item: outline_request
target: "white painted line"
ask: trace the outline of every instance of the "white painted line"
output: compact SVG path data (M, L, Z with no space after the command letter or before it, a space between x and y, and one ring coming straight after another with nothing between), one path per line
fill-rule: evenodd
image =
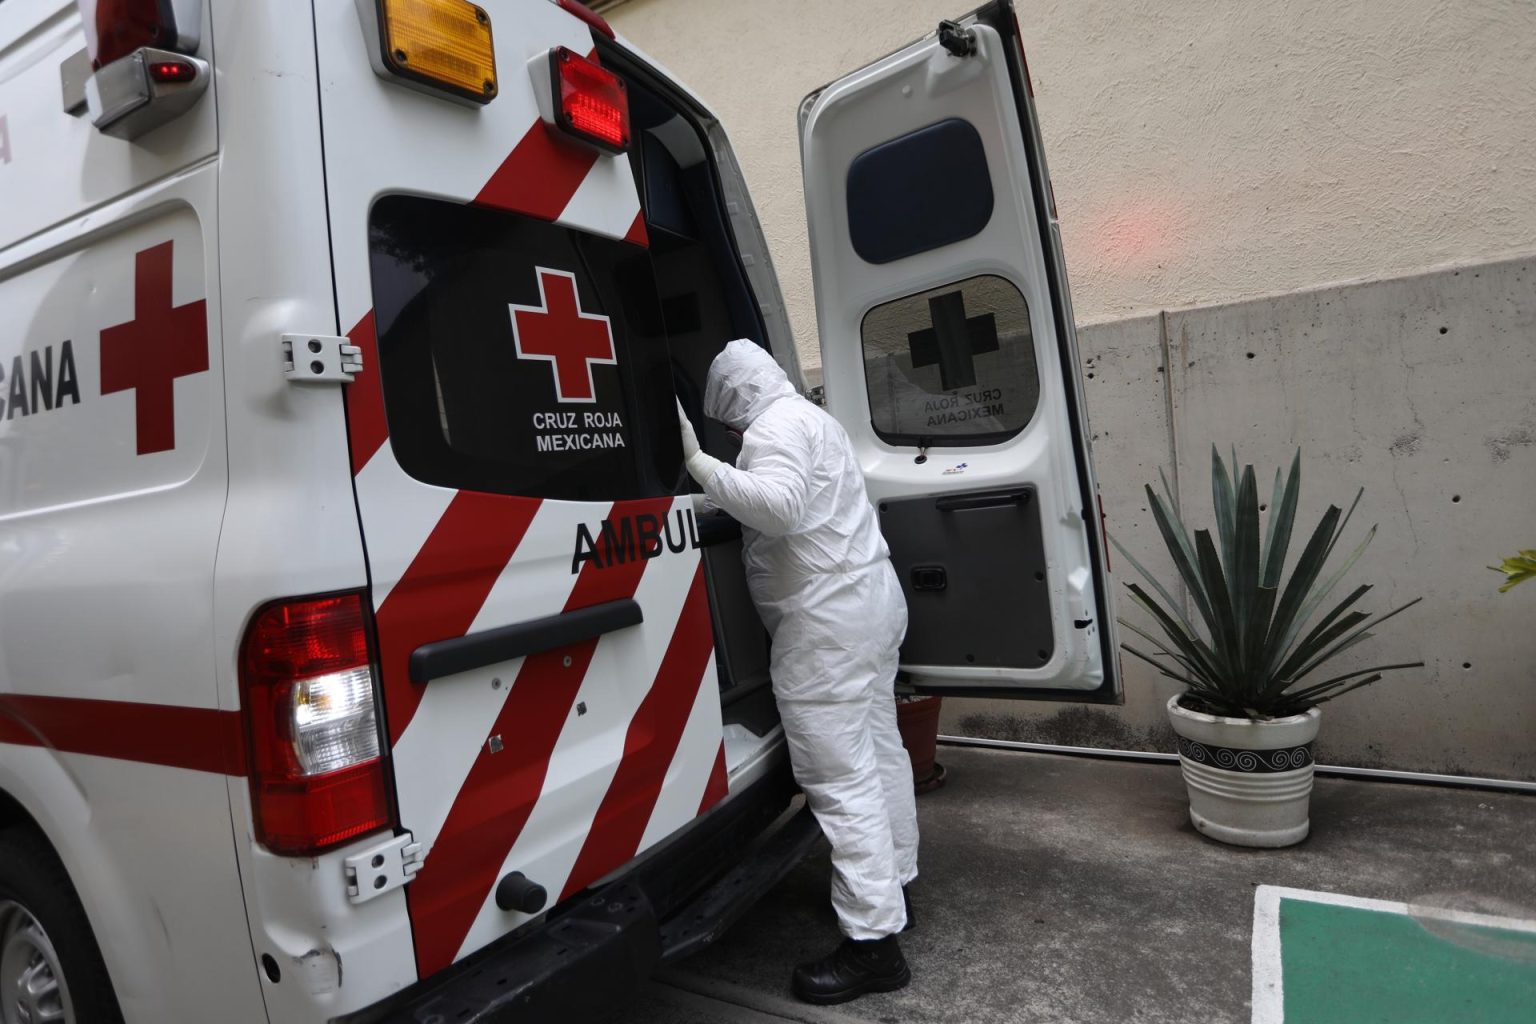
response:
M1252 1024L1284 1024L1283 976L1279 927L1279 904L1282 893L1292 891L1270 886L1261 886L1256 890L1252 937Z
M1280 903L1285 899L1402 915L1419 920L1426 919L1464 925L1536 934L1536 921L1332 893L1265 885L1256 889L1252 938L1252 1024L1284 1024L1284 1004L1280 930Z

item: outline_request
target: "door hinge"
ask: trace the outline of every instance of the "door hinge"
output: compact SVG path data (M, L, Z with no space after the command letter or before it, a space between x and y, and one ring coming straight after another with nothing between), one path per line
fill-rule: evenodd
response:
M351 382L363 369L362 351L345 337L299 334L285 334L281 336L284 375L288 380L296 382Z
M361 903L405 885L414 877L424 861L422 846L408 832L391 838L364 852L346 858L343 863L348 900L354 904Z

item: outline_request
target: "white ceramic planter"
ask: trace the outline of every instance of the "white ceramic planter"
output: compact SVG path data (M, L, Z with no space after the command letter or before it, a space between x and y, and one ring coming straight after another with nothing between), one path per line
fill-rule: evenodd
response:
M1181 708L1175 696L1167 704L1170 722L1179 739L1180 761L1190 800L1190 818L1196 829L1212 838L1235 845L1275 848L1299 843L1309 832L1309 803L1314 771L1311 747L1319 729L1320 712L1316 707L1301 715L1263 721L1207 715Z

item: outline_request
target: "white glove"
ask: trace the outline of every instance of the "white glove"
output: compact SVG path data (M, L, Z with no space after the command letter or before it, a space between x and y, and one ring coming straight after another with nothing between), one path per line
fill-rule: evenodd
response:
M695 431L679 400L677 404L684 461L687 461L700 451L700 445Z
M701 449L695 430L679 402L678 410L683 453L686 467L691 476L702 486L706 486L716 471L723 463Z

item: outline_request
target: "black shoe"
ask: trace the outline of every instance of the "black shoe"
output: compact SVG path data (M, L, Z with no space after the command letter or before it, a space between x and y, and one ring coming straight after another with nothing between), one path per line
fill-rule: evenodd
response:
M902 930L903 933L914 930L917 924L915 913L911 900L908 887L904 885L902 888L905 911L906 922Z
M819 960L796 966L792 978L792 991L802 1001L819 1005L844 1003L867 993L893 991L905 987L910 981L910 970L902 954L895 935L875 940L846 940L831 954Z

